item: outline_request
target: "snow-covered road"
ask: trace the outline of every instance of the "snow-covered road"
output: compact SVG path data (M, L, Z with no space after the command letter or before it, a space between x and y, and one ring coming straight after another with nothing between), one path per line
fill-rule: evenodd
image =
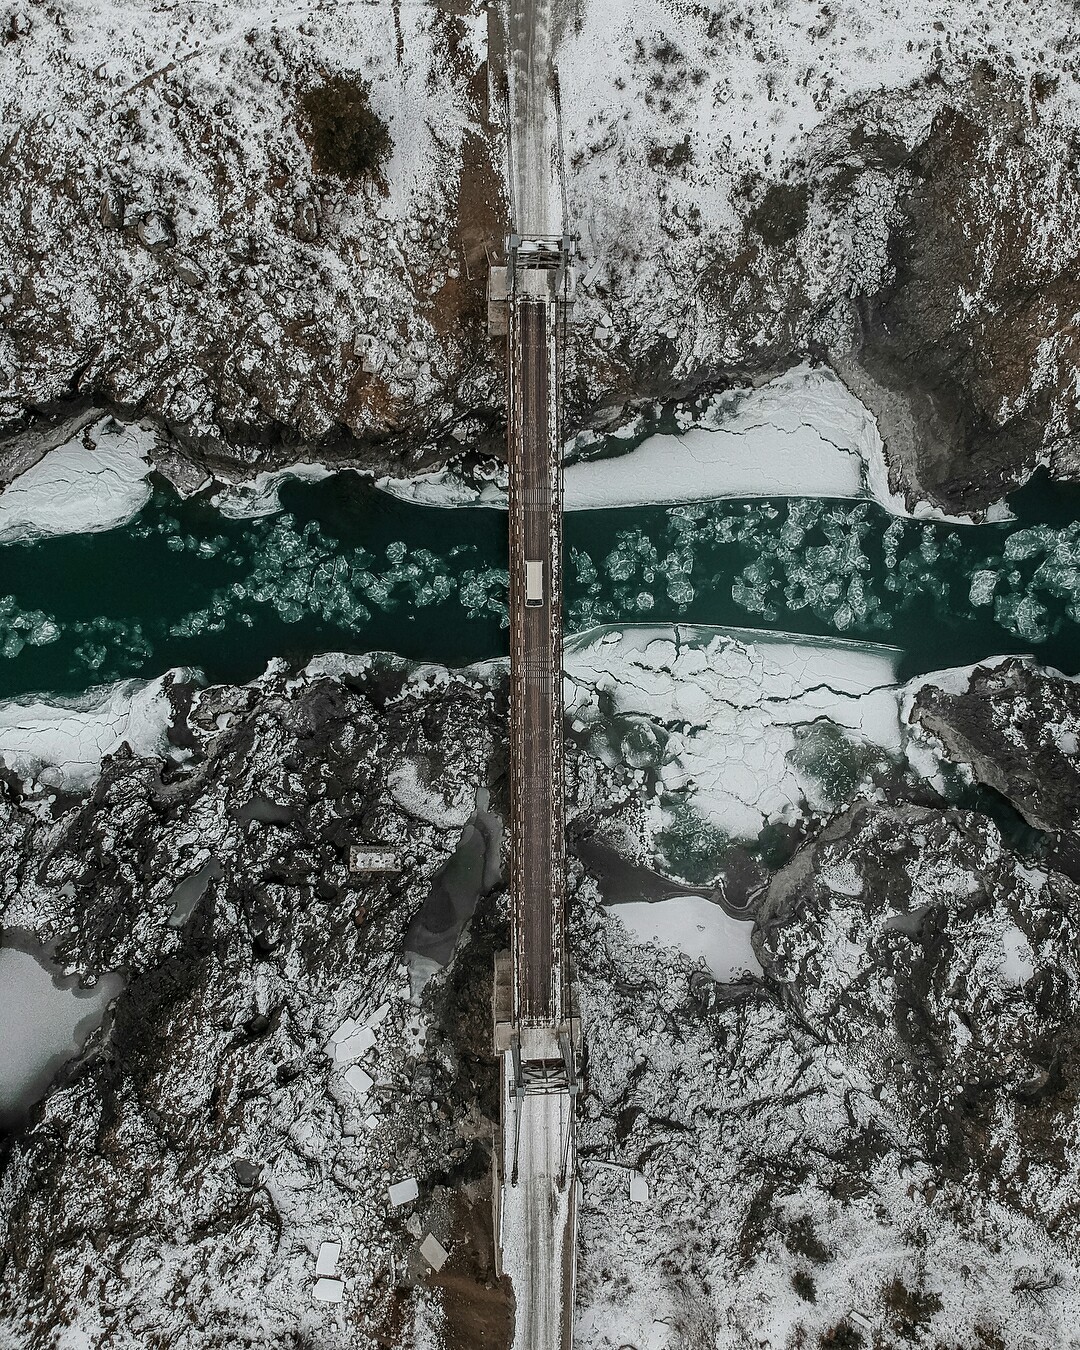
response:
M573 1189L576 1184L568 1148L568 1135L573 1123L573 1098L566 1092L536 1093L514 1100L512 1056L503 1057L503 1181L501 1231L503 1269L512 1282L516 1303L513 1350L560 1350L571 1345L573 1244L575 1235ZM520 1132L515 1132L515 1114L521 1111ZM516 1146L517 1184L513 1184Z

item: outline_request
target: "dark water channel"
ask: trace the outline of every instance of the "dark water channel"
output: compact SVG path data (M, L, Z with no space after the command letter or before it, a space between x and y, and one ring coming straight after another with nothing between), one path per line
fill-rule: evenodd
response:
M67 694L122 677L157 674L172 664L200 666L211 680L244 681L257 675L273 655L299 663L318 651L391 649L407 657L455 665L506 654L506 516L496 509L433 509L389 497L355 474L282 487L280 514L257 520L228 520L204 501L183 502L162 486L139 516L122 529L0 546L0 698L37 690ZM871 503L816 499L725 501L678 507L623 508L570 514L566 523L566 608L571 631L602 622L676 621L754 627L891 643L905 650L904 675L1023 650L1071 674L1080 667L1080 492L1043 483L1032 484L1015 497L1016 522L976 527L895 519Z

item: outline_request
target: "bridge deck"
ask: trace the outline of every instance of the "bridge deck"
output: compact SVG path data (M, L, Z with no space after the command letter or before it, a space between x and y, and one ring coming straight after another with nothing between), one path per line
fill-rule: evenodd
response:
M555 1025L562 1019L563 953L563 834L561 556L561 451L558 410L559 319L554 298L524 295L511 302L509 347L511 414L509 426L512 794L511 882L514 917L515 1021ZM525 560L543 561L544 604L532 607L525 604Z

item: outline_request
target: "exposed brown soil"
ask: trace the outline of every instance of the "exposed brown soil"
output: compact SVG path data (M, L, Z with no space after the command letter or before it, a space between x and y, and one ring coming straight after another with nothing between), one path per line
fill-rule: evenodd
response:
M474 1200L460 1191L454 1199L454 1249L442 1272L430 1278L429 1283L443 1291L443 1302L446 1318L445 1340L446 1350L473 1350L474 1346L503 1350L510 1346L514 1323L514 1298L509 1278L496 1278L492 1221L490 1184L484 1183L474 1188Z

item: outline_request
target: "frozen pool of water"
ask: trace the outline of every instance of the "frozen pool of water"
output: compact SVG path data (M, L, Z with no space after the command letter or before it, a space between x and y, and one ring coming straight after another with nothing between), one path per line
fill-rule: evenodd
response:
M92 988L79 989L76 978L60 978L41 947L28 943L0 947L0 1025L4 1033L0 1043L0 1129L12 1124L39 1099L62 1066L80 1052L91 1031L100 1025L109 1004L123 988L123 979L118 972L103 975Z

